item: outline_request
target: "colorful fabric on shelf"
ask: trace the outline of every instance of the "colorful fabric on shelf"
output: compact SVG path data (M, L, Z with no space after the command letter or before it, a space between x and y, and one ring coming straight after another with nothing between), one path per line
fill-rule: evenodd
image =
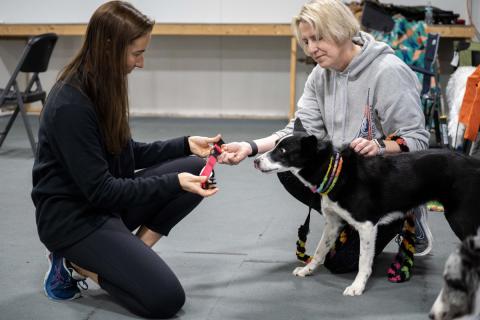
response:
M422 21L409 21L401 15L396 15L393 17L395 24L391 32L387 33L379 31L370 31L377 41L381 41L387 43L395 52L395 54L407 64L411 66L424 67L425 51L425 46L427 42L428 35L425 29L425 23ZM419 73L416 73L421 83L424 77ZM432 88L434 87L434 83L432 83Z

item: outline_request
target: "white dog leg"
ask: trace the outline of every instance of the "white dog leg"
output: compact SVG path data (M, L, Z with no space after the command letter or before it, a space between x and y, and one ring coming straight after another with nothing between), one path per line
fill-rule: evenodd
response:
M361 295L365 288L367 282L371 274L372 270L373 260L375 252L375 243L377 232L378 227L370 222L359 223L359 224L355 226L359 233L360 241L360 245L359 268L357 275L353 283L348 287L347 287L343 293L343 295L348 296L352 296Z
M312 274L315 269L320 265L324 263L325 258L330 249L332 248L339 233L339 231L342 225L342 220L340 220L338 216L328 213L325 209L324 212L325 223L324 228L321 239L317 247L314 255L311 261L306 266L302 267L297 267L293 272L294 276L304 277Z

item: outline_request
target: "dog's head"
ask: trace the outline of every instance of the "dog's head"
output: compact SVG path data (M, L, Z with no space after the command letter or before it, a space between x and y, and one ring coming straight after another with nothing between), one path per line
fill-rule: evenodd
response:
M256 168L265 173L278 172L293 170L297 171L306 167L311 163L317 160L322 156L328 157L331 153L332 149L331 143L323 142L318 142L316 137L312 135L308 135L298 117L295 122L293 134L284 137L278 140L274 148L270 151L263 154L255 159L254 164Z
M452 319L470 314L478 307L476 300L480 299L479 295L480 273L480 234L476 236L472 236L465 239L457 250L450 255L446 262L443 276L444 278L444 285L433 306L430 312L430 319L443 320Z

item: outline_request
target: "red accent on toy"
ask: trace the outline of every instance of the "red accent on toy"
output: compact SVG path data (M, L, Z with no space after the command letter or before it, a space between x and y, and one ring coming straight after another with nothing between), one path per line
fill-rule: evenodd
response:
M214 144L210 154L207 159L207 162L204 168L200 171L200 176L205 176L209 178L211 177L213 170L214 167L217 162L217 158L222 152L221 145L225 144L223 140L221 139L216 143ZM208 188L209 184L208 179L207 182L202 183L202 188L204 189Z

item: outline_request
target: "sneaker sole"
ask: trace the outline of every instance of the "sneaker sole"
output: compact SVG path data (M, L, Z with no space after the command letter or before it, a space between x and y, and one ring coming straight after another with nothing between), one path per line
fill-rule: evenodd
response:
M426 249L419 253L415 253L414 256L419 257L424 256L430 253L432 249L433 245L433 235L427 223L427 221L422 221L422 224L426 226L427 227L422 229L425 231L425 236L427 240L427 245ZM422 217L424 217L423 214Z
M47 297L49 299L53 301L67 301L74 300L81 297L81 293L78 293L73 296L73 297L66 299L60 299L50 296L47 291L46 286L47 279L52 267L52 265L51 261L49 257L50 252L47 249L46 252L46 257L48 261L49 265L49 266L46 273L44 277L43 285L44 293Z

